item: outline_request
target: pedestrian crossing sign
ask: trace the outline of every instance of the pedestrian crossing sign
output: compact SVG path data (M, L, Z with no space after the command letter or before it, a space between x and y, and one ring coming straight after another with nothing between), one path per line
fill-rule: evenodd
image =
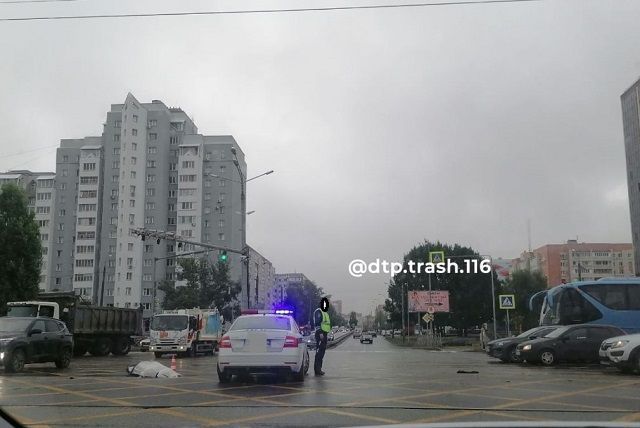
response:
M511 309L515 309L515 296L513 295L499 295L499 303L500 309L504 309L508 310Z
M434 320L434 316L433 313L427 313L421 318L426 322L432 322Z
M433 252L429 252L429 262L434 264L437 263L442 263L445 261L444 258L444 251L431 251Z

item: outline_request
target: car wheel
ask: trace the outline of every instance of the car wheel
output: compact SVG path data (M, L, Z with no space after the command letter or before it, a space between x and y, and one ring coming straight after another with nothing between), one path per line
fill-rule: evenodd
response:
M163 354L162 352L154 352L154 357L157 359L161 358Z
M85 355L87 351L87 349L85 346L81 345L74 345L73 351L73 355L76 357L80 357Z
M516 363L521 362L521 358L517 355L517 350L515 346L514 347L510 349L509 354L508 352L509 357L508 361L514 363Z
M549 366L554 365L556 362L556 357L555 352L549 349L544 349L540 354L540 360L544 365Z
M217 368L217 372L219 380L220 383L225 384L230 382L232 377L233 376L229 373L221 372L219 368Z
M106 338L98 339L98 340L94 346L90 349L90 353L94 356L104 356L108 355L111 350L112 345L110 339Z
M26 362L26 358L23 350L17 349L11 353L8 361L5 366L5 371L9 373L19 372L23 370Z
M293 373L293 380L297 382L304 382L305 372L304 366L305 366L304 358L303 356L303 361L302 363L299 371Z
M65 369L69 367L71 360L71 358L72 354L70 349L68 348L64 348L61 353L59 357L55 362L56 367L59 369Z
M310 358L308 350L305 350L305 361L303 365L304 367L304 374L306 375L308 372L310 365Z
M125 355L129 353L131 346L128 338L118 338L115 342L111 348L111 353L114 355Z

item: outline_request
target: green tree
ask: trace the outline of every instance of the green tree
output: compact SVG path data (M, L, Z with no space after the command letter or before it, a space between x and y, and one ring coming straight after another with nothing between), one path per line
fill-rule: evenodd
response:
M240 290L240 286L229 279L229 266L222 261L212 265L207 259L184 258L177 261L183 270L178 276L178 280L186 281L186 285L176 288L175 283L165 282L158 288L164 293L163 305L164 309L207 308L217 308L227 320L232 318L232 312L238 313L236 298Z
M349 326L352 328L356 327L358 324L357 316L355 311L353 311L350 313L349 320Z
M431 280L432 290L449 290L450 313L436 313L434 323L437 327L452 326L459 330L468 329L490 321L492 317L491 275L489 274L464 272L466 273L431 273ZM388 287L389 298L385 301L385 309L391 316L394 325L401 325L402 321L401 315L402 305L407 311L407 292L415 290L428 290L429 274L425 273L409 273L408 262L420 263L429 262L429 251L442 251L462 268L466 268L464 259L479 260L480 256L474 249L456 244L450 245L439 242L433 243L426 240L424 243L411 249L404 257L404 271L394 276ZM416 315L411 313L409 323L415 323ZM495 276L495 272L490 273Z
M547 282L545 277L541 272L537 271L522 270L514 272L504 284L503 291L509 294L514 294L515 298L515 309L510 311L510 318L516 330L521 332L530 328L537 326L539 323L539 313L535 313L528 310L528 300L534 294L547 288Z
M36 298L39 291L38 287L42 260L42 251L39 230L34 214L29 211L25 192L14 184L6 184L0 190L0 312L4 313L7 302L18 300L31 300Z
M294 317L297 323L301 325L311 324L313 320L311 318L315 309L319 307L319 303L324 293L321 287L319 287L312 281L306 280L301 284L292 284L287 287L286 292L286 296L281 304L285 307L294 309Z

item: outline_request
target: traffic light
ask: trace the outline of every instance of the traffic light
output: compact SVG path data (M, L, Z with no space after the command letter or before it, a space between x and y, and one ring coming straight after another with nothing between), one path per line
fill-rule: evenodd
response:
M218 257L218 261L224 263L226 263L228 259L227 251L225 250L221 250Z

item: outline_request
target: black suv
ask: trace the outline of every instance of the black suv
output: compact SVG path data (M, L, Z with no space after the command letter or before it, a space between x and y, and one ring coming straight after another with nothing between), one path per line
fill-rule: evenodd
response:
M4 366L6 372L17 372L22 370L25 364L32 363L54 362L58 368L67 368L71 360L73 344L73 338L62 321L49 318L17 317L0 317L0 365Z

